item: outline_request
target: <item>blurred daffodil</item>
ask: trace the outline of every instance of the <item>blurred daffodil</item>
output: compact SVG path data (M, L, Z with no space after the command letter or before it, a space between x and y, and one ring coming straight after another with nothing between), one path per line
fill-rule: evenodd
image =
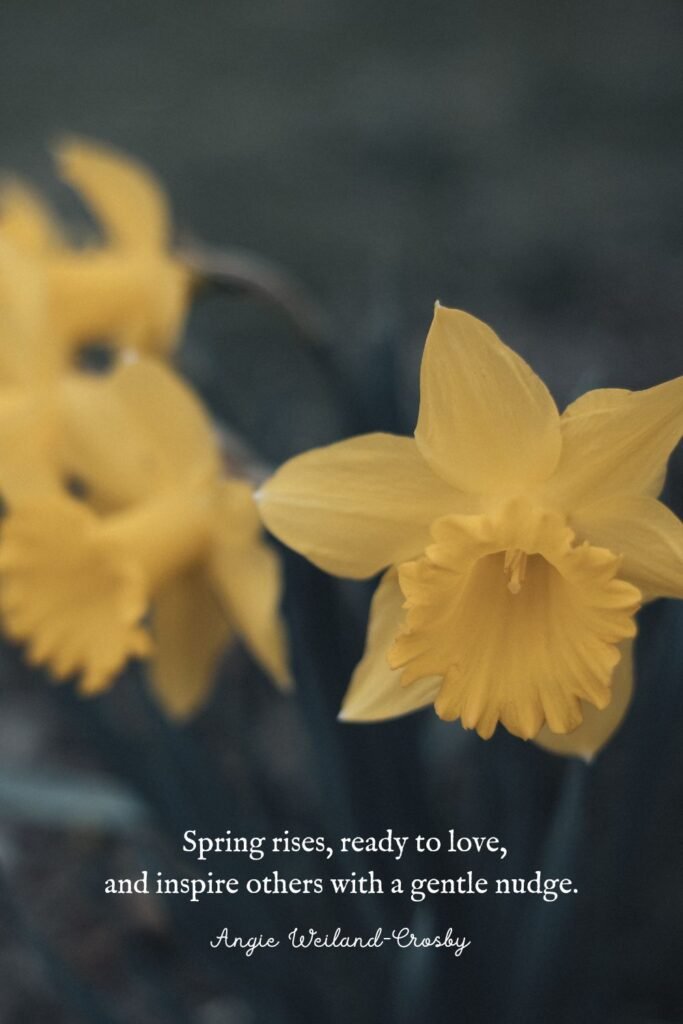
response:
M234 635L239 634L266 671L283 687L289 681L283 629L278 614L282 576L276 554L264 543L249 484L224 475L212 426L191 391L161 363L144 357L124 363L103 377L66 372L51 391L59 442L54 454L59 477L78 482L82 501L47 489L38 496L19 492L10 502L0 538L0 603L5 631L12 638L27 645L29 661L45 666L59 679L80 675L82 692L94 693L106 688L130 657L149 657L153 690L170 715L181 717L193 712L208 695L218 659Z
M74 187L93 213L103 233L103 241L79 248L72 244L51 213L32 192L16 182L6 186L0 198L0 237L37 261L46 277L49 325L64 364L91 354L128 349L166 357L175 345L186 313L191 281L189 271L170 255L171 227L168 205L160 186L143 166L104 147L79 141L61 145L56 158L63 178Z
M683 377L642 392L599 390L583 395L560 415L544 383L487 326L465 313L437 306L422 362L420 411L414 439L383 434L359 437L300 455L281 468L259 493L262 519L275 535L328 572L355 578L369 577L388 566L373 599L365 654L355 673L342 708L342 719L363 721L394 717L433 703L439 715L490 738L499 721L514 734L569 753L594 753L615 728L628 703L631 685L631 639L636 631L634 616L642 601L659 595L683 596L683 525L658 499L668 458L683 430Z

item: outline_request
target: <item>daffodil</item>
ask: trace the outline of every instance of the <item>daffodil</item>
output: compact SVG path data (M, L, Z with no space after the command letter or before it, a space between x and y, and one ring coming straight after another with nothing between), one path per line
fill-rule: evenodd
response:
M59 154L65 177L80 190L108 232L106 244L80 250L70 247L38 199L17 186L6 191L0 234L0 493L6 513L0 534L0 610L4 632L27 647L29 660L47 667L57 679L79 676L83 693L104 690L131 656L149 659L152 688L171 715L184 716L196 709L208 694L219 658L233 637L239 634L266 671L283 687L289 681L283 628L279 617L280 567L274 552L264 542L249 483L226 474L213 426L190 390L156 357L168 353L178 333L186 302L190 274L168 255L170 228L167 207L159 189L142 168L95 147L73 143ZM88 366L81 357L98 349L104 365Z
M82 501L64 492L14 496L0 533L0 609L6 634L27 646L29 661L46 666L58 680L78 675L83 693L103 691L130 657L149 658L153 690L169 713L181 718L196 709L207 696L218 659L233 636L239 634L266 671L282 686L289 684L284 634L278 611L282 578L276 554L264 543L249 484L225 476L212 426L192 392L160 362L142 357L99 377L67 372L51 390L60 443L53 454L62 479L78 481Z
M168 356L177 341L188 305L191 275L170 253L171 225L167 201L158 183L143 166L99 145L71 141L58 148L57 161L62 176L86 202L104 234L102 242L75 247L41 200L19 183L7 185L0 199L0 236L25 254L34 258L46 277L50 334L65 364L94 348L112 351L130 349L159 356Z
M366 649L341 708L344 720L363 721L394 717L433 703L438 714L490 738L499 722L514 734L572 753L593 753L617 726L609 705L624 713L631 688L631 641L636 632L634 615L643 601L659 595L683 596L683 524L658 500L669 455L683 431L683 377L638 393L614 389L590 391L560 414L547 388L526 363L481 322L462 312L437 306L422 360L420 410L414 439L374 433L302 454L284 465L260 491L260 510L266 526L279 538L328 572L357 579L385 570L372 604Z

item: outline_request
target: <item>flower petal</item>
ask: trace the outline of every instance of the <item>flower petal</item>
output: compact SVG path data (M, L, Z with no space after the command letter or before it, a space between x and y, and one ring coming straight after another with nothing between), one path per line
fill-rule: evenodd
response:
M575 730L567 734L554 734L546 724L534 739L535 743L551 753L577 757L589 762L597 754L620 727L630 706L633 690L633 641L626 640L620 646L622 657L614 671L611 685L612 698L606 709L600 710L585 701L581 702L583 721Z
M154 650L150 663L150 683L152 691L169 716L176 719L184 719L197 711L206 700L213 686L218 662L228 643L232 632L225 614L205 574L201 569L192 568L168 583L155 595L152 607L152 633L154 640Z
M59 447L59 425L54 415L53 403L38 388L33 392L28 389L12 389L6 388L0 397L0 492L4 506L11 509L15 502L42 497L46 495L63 495L63 481L55 455Z
M463 312L437 306L422 359L420 411L415 435L419 449L435 471L454 486L475 493L517 493L527 485L545 480L552 474L560 455L559 417L554 401L543 383L522 358L501 342L494 332L482 322Z
M374 594L370 612L367 641L364 654L354 673L343 701L339 719L346 722L367 722L395 718L417 710L434 702L441 684L441 678L429 678L421 680L413 686L405 687L400 684L401 671L390 669L387 655L405 616L403 595L398 582L398 572L391 568L382 578Z
M203 477L208 479L218 471L219 457L211 425L197 399L175 374L157 361L142 358L122 365L103 377L73 373L65 375L60 385L60 408L64 430L63 457L66 471L82 480L88 491L89 500L100 511L112 511L157 494L162 489Z
M17 384L33 386L52 379L59 364L56 356L54 339L49 321L48 294L42 269L31 255L19 250L7 242L0 232L0 334L2 341L0 348L0 384Z
M326 571L337 575L360 578L372 576L386 566L417 555L428 539L430 523L439 516L454 511L474 511L478 504L476 499L458 492L437 477L421 456L413 439L377 433L358 437L307 452L290 460L266 483L257 496L263 521L274 535Z
M657 494L661 488L667 461L683 432L683 376L644 391L633 392L608 389L589 392L568 407L561 419L562 439L562 455L555 475L547 485L548 492L558 504L570 511L604 497L627 494Z
M131 254L110 248L103 248L91 251L69 252L49 260L46 265L53 325L61 339L66 359L70 360L79 349L93 340L102 340L119 349L125 348L166 357L177 341L187 311L190 279L184 267L161 254L144 252Z
M619 575L635 584L649 599L659 596L683 598L683 524L668 508L652 497L627 495L605 499L585 506L571 518L578 532L592 543L609 548L613 553L624 556Z
M62 238L58 227L49 210L39 196L19 182L11 181L4 185L0 194L0 232L3 237L21 249L37 255L47 254L61 246Z
M80 193L105 227L112 242L131 249L160 249L167 246L170 234L168 205L160 187L148 170L134 160L122 156L106 147L82 141L72 141L59 146L57 158L62 177Z
M277 554L261 538L258 514L250 495L248 504L243 498L249 491L249 486L236 480L223 485L225 516L217 520L216 541L210 560L211 577L231 621L254 657L279 686L286 689L291 685L286 637L279 611L282 593L282 571Z

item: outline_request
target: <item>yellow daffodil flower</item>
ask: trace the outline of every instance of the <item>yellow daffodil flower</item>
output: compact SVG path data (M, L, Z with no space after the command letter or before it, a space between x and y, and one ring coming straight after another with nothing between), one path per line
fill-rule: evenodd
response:
M171 227L168 205L159 185L144 167L103 147L83 142L70 142L60 147L57 157L62 177L79 192L104 232L104 242L79 248L72 246L50 212L31 191L18 184L7 185L0 199L0 236L37 262L46 276L50 333L66 365L85 348L98 344L166 357L176 344L186 313L191 282L191 273L170 255Z
M239 634L266 671L283 687L289 683L284 635L278 612L281 587L280 565L274 553L262 540L260 523L248 483L224 475L214 432L198 401L172 372L155 360L140 358L99 377L66 372L52 390L60 439L56 457L61 477L78 481L84 501L76 501L65 492L15 496L3 523L0 544L0 608L6 634L27 645L30 662L46 666L60 680L79 674L83 693L96 693L107 687L129 657L150 657L153 690L170 715L181 717L193 712L208 695L217 660L234 634Z
M383 434L363 436L306 453L287 462L260 491L260 509L265 524L279 538L328 572L357 579L387 568L373 599L365 654L354 675L342 709L343 720L363 721L394 717L433 703L438 714L490 738L499 721L515 735L570 753L593 754L616 727L614 712L624 713L631 691L631 639L636 631L634 616L642 601L660 595L683 596L683 525L658 499L669 454L683 431L683 377L642 392L599 390L583 395L560 415L546 387L525 362L481 322L462 312L437 306L422 361L420 411L414 439Z

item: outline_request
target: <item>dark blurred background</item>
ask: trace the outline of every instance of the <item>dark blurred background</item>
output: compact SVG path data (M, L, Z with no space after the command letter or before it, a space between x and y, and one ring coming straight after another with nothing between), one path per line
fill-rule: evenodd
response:
M362 643L368 587L334 584L291 557L288 608L301 684L295 701L278 699L240 651L229 660L212 705L187 730L170 729L129 678L106 699L85 705L23 670L16 652L5 652L0 721L0 855L7 880L0 926L0 1020L5 1024L97 1022L224 1024L256 1022L446 1020L618 1024L663 1024L683 1020L681 853L683 821L681 614L663 601L643 613L638 696L623 730L591 769L563 762L502 735L487 745L424 714L401 723L357 729L334 724L335 707ZM279 313L247 299L210 296L194 310L178 362L216 414L272 466L296 451L371 428L411 432L417 407L417 367L435 298L487 319L544 376L561 404L596 386L646 387L681 372L683 6L675 0L622 0L604 3L467 0L421 4L377 0L134 2L4 0L0 9L0 165L33 181L71 217L82 216L72 196L56 184L47 146L66 133L107 141L149 163L168 187L180 235L268 256L298 278L325 311L327 330L321 352L311 351ZM467 960L424 957L386 965L345 955L293 965L208 957L212 922L143 900L104 900L102 879L171 858L183 829L200 822L218 832L230 827L382 830L387 826L502 833L520 874L548 864L579 879L580 900L553 907L423 904L425 929L456 919L477 941ZM667 499L681 513L681 458L675 461ZM278 905L287 922L304 913L294 900Z

